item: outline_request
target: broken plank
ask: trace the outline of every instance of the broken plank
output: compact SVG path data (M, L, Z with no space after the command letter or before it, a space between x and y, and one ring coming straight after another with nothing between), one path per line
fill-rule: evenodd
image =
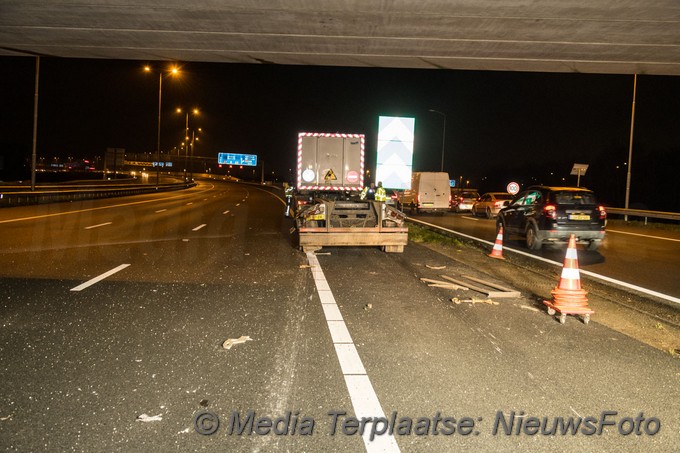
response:
M457 285L448 283L446 284L442 284L432 283L427 285L430 287L434 287L447 289L456 290L461 289L461 287Z
M464 275L462 277L475 282L480 283L493 288L506 292L512 293L516 293L517 295L513 297L520 297L520 296L519 292L513 290L494 283L490 282L470 276Z
M447 276L441 276L444 278L458 284L463 285L467 285L468 288L474 291L487 295L487 297L509 297L504 295L505 293L494 291L476 286L470 285L469 283L460 281Z

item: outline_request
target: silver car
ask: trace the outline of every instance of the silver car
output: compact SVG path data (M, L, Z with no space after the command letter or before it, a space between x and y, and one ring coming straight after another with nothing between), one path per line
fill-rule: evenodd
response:
M483 194L472 206L471 213L476 216L483 215L489 218L497 217L499 211L503 208L505 201L510 201L513 197L510 193L504 192L491 192Z
M473 190L469 190L455 191L452 189L451 193L451 197L450 206L452 211L457 212L467 211L471 211L474 204L479 198L479 193Z

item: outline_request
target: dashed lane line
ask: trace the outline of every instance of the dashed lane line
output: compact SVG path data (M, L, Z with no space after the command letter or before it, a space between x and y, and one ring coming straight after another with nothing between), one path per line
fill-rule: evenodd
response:
M312 252L308 252L307 256L320 300L338 359L352 403L357 418L368 417L374 418L379 417L386 418L381 405L364 367L360 357L332 293L316 256ZM401 452L393 435L379 435L370 441L371 429L366 429L362 436L367 453L390 452Z
M202 224L192 229L192 231L197 231L205 227L208 224Z
M71 291L80 291L89 287L110 276L124 269L131 264L122 264L106 272L71 289Z
M112 222L107 222L99 224L95 225L93 225L83 228L87 230L96 228L112 224Z

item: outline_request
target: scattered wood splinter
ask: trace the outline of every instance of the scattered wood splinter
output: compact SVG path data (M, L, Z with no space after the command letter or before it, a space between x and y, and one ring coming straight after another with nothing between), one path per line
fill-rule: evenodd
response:
M477 303L485 303L491 305L499 305L499 303L490 299L464 299L452 298L451 301L456 304L466 303L470 303L473 305Z

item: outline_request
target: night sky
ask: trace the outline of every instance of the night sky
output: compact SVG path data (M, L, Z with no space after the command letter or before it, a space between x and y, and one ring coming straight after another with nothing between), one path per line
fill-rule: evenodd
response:
M441 158L443 116L427 111L432 108L447 114L444 171L481 191L503 191L508 182L576 185L576 176L568 176L574 162L591 165L581 184L596 191L602 203L621 208L624 203L633 88L633 75L611 75L390 69L182 63L180 76L163 78L161 148L164 152L180 144L186 117L174 112L177 107L199 107L201 114L189 124L204 129L195 154L214 158L219 151L255 154L264 159L267 176L272 171L279 180L289 179L289 169L295 168L298 131L366 133L368 166L374 169L379 115L416 117L414 171L439 171ZM123 148L129 153L156 152L159 76L143 72L146 62L158 69L170 66L156 62L54 59L41 58L37 156L95 158L111 147ZM630 207L679 212L680 204L680 77L639 75L638 79ZM0 149L0 181L25 177L26 161L31 159L35 59L2 57L0 61L1 98L3 102Z

